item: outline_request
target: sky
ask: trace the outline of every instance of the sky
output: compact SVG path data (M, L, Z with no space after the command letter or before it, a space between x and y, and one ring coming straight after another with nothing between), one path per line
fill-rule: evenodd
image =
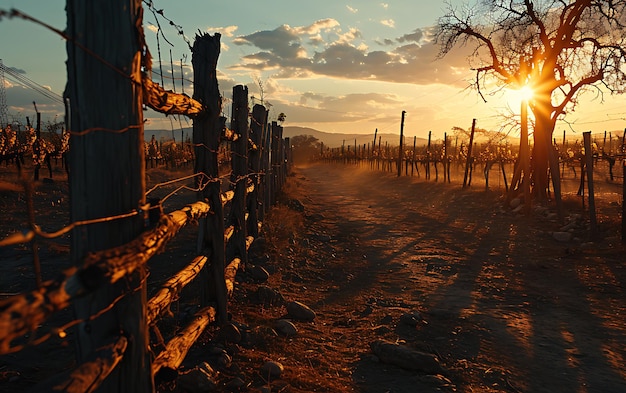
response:
M486 104L476 91L468 88L475 75L468 67L468 48L459 48L440 60L429 32L445 11L445 2L415 0L359 1L326 0L306 1L295 0L263 2L247 0L212 1L208 0L152 0L152 10L144 4L144 27L155 70L165 72L164 88L192 93L191 53L187 41L192 43L196 32L220 33L222 48L218 63L218 81L225 100L225 114L229 113L233 85L247 85L252 102L258 103L261 98L270 105L270 120L275 120L281 112L286 115L285 126L311 127L326 132L373 134L376 129L381 133L400 133L401 111L406 111L404 135L426 137L431 130L435 139L440 139L454 127L469 128L475 117L479 128L500 131L508 113L519 113L519 102L514 94L499 90L486 91ZM25 20L3 18L0 22L0 57L6 67L61 97L66 81L66 49L64 40L49 30ZM566 115L567 123L559 122L556 129L581 136L584 131L602 132L624 130L626 114L626 97L605 95L603 102L592 94L582 97L576 112ZM18 83L16 79L5 74L5 90L10 118L35 117L35 102L45 121L62 120L64 111L62 104ZM60 30L66 29L65 0L0 0L0 10L15 8ZM183 117L168 117L148 110L146 129L175 129L191 126L192 121ZM468 1L450 0L451 5L460 6ZM186 80L181 87L181 63ZM172 63L176 85L171 84ZM153 80L160 83L160 76L153 73ZM163 33L157 42L158 25ZM164 10L162 17L153 10Z

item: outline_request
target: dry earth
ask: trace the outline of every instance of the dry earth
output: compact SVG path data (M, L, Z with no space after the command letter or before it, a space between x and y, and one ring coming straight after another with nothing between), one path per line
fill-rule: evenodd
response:
M476 185L464 190L458 185L394 175L351 166L317 165L295 168L278 202L264 224L264 240L256 243L246 271L240 273L230 310L232 321L243 335L234 338L212 325L184 363L184 371L206 360L219 371L217 391L312 392L581 392L626 392L626 296L623 285L626 281L624 249L620 242L618 194L603 191L598 199L601 237L590 242L579 200L570 193L565 197L569 217L582 216L573 229L576 240L560 243L549 234L562 226L543 208L528 216L513 213L501 200L500 190L487 191ZM0 357L0 391L17 392L72 365L70 332L64 340L56 338L35 349ZM0 289L4 296L33 288L32 253L28 246L0 250ZM67 184L62 179L38 184L35 193L37 223L52 230L67 220ZM195 246L193 227L168 247L168 251L150 262L150 290L192 259ZM424 352L437 358L442 368L439 374L407 369L407 362L375 355L370 345L379 339L398 344L400 348ZM0 195L2 237L27 223L24 193L5 189ZM51 279L68 264L66 237L40 245L44 279ZM293 321L299 333L289 338L275 332L276 321L286 316L285 302L300 301L316 311L313 322ZM197 288L191 287L160 328L165 335L177 330L193 311ZM269 359L285 366L281 376L268 378L260 369ZM272 304L259 298L259 287L275 289L286 301ZM265 284L252 278L252 265L263 266L271 275ZM159 391L183 391L179 382L162 383ZM173 175L149 170L149 184ZM193 196L182 195L169 201L172 209Z
M618 204L609 201L617 195L602 194L601 239L590 243L584 223L575 229L577 240L560 244L549 233L562 227L546 210L539 210L528 217L514 213L502 204L499 191L486 191L478 186L466 191L455 185L429 182L343 166L316 165L298 168L286 185L283 206L277 207L268 232L268 247L271 257L265 266L273 273L268 284L279 291L287 301L298 300L310 306L318 315L312 323L295 322L300 334L294 338L265 337L249 348L237 346L234 359L242 370L257 370L264 360L280 361L285 367L281 380L270 384L274 391L284 391L426 392L444 391L479 392L626 392L626 306L624 257L618 230ZM370 350L370 343L381 339L437 356L445 371L443 376L433 376L384 362ZM234 320L247 325L251 331L269 327L286 312L284 308L251 306L256 284L242 283L232 312ZM568 217L581 213L579 199L567 194ZM419 314L417 325L404 323L403 314ZM272 247L272 243L285 238L290 242Z

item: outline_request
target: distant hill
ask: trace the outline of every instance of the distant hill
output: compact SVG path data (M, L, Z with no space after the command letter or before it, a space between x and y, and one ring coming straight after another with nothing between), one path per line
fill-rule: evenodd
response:
M345 142L346 145L354 146L356 138L356 144L361 146L368 143L372 143L374 138L374 134L356 134L334 133L325 132L306 127L290 126L285 126L283 132L283 137L293 137L299 135L309 135L315 137L327 147L340 147ZM398 145L399 134L382 133L377 135L381 137L382 143L388 142L393 145ZM419 147L427 143L427 139L418 137L416 142ZM407 139L407 143L412 145L413 141L412 137Z

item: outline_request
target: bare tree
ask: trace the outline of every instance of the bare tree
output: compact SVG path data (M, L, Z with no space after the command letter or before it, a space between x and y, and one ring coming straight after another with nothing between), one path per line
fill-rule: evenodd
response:
M475 50L470 58L471 67L477 73L474 84L482 98L482 90L494 82L498 85L521 89L525 87L532 89L534 95L527 101L534 117L534 143L531 172L534 196L540 200L547 199L548 181L548 170L552 177L558 204L560 200L560 182L557 157L552 144L552 135L556 122L576 106L580 93L592 90L602 99L605 91L615 94L624 92L626 88L626 76L624 69L626 58L626 0L606 0L602 1L582 0L482 0L473 7L457 8L448 3L446 14L438 20L436 39L440 47L440 56L446 55L458 45L475 45Z

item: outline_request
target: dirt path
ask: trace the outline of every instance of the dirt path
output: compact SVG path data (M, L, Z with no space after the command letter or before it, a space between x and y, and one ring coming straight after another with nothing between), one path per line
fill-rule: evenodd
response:
M558 243L549 234L561 225L537 213L531 217L517 216L498 201L498 193L424 181L356 168L318 165L296 170L296 175L290 178L286 197L299 200L304 206L304 226L292 234L290 244L268 268L273 274L269 284L279 289L286 299L303 301L314 309L318 316L311 324L299 323L299 337L267 345L261 357L279 359L287 366L283 377L294 391L328 391L389 392L445 391L480 392L626 392L626 295L622 286L626 281L623 252L613 228L605 228L605 240L595 243L574 242ZM437 355L446 371L445 377L433 377L382 362L370 351L370 343L378 339L399 343L409 348ZM235 317L259 324L279 317L284 310L269 309L258 312L245 307L234 311ZM400 321L401 315L417 311L422 319L415 327ZM243 351L237 357L254 361L260 352ZM254 288L244 286L244 293L250 294Z

